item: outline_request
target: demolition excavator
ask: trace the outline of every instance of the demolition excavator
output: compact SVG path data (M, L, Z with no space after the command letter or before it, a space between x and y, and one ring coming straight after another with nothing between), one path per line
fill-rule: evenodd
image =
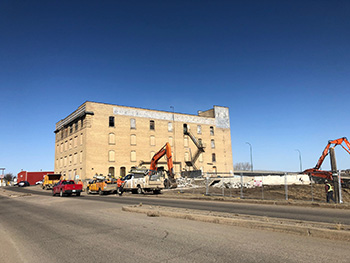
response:
M168 171L167 172L167 178L165 178L164 182L164 186L167 188L176 188L177 186L174 173L173 164L171 148L170 144L167 142L152 158L151 162L150 167L149 175L156 173L159 169L157 166L158 161L164 156L166 156L167 160Z
M324 160L329 153L329 149L332 147L336 147L337 145L341 145L343 149L349 153L350 155L350 144L346 137L345 137L334 140L330 140L327 145L323 151L321 156L318 161L315 167L303 171L303 173L308 174L312 177L319 180L323 180L322 181L326 179L330 181L333 181L332 171L328 171L320 170L322 164ZM344 142L345 146L343 144Z

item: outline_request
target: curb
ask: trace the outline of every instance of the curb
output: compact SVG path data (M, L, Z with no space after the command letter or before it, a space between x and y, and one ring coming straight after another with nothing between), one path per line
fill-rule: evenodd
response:
M256 220L248 220L233 218L228 218L217 216L184 213L178 212L165 211L161 211L158 209L151 209L143 208L132 206L125 206L127 207L122 207L122 211L128 212L141 213L145 214L151 217L157 217L161 216L197 221L219 224L221 224L263 230L273 231L294 234L304 236L328 239L341 241L345 241L350 242L350 231L330 229L324 229L315 227L295 225L289 225L285 223L289 221L285 221L280 218L278 223L260 221Z

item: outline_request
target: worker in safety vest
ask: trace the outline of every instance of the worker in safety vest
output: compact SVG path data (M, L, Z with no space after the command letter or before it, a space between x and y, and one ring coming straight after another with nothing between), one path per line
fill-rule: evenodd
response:
M124 181L122 180L122 176L119 176L118 180L117 178L117 192L120 196L121 194L122 196L123 192Z
M333 191L334 193L332 185L327 181L329 180L325 180L325 185L326 197L327 195L326 200L328 204L331 201L329 200L333 200L334 204L335 202L335 201L333 197Z

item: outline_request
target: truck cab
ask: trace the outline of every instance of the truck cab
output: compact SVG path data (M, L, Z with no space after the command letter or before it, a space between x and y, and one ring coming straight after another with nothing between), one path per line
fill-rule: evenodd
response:
M130 191L134 193L142 194L146 192L160 193L163 188L164 190L164 176L162 172L157 172L149 174L149 169L140 169L134 168L136 169L131 169L128 175L126 175L123 179L124 183L123 187L123 191Z

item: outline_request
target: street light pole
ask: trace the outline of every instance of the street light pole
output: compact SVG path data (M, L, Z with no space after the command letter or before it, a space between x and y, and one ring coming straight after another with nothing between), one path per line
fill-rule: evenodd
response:
M302 171L302 162L301 153L299 149L296 149L297 152L298 150L299 156L300 170L301 173Z
M251 171L253 171L253 166L252 151L252 145L248 142L245 143L248 144L250 147L250 155L251 167Z

